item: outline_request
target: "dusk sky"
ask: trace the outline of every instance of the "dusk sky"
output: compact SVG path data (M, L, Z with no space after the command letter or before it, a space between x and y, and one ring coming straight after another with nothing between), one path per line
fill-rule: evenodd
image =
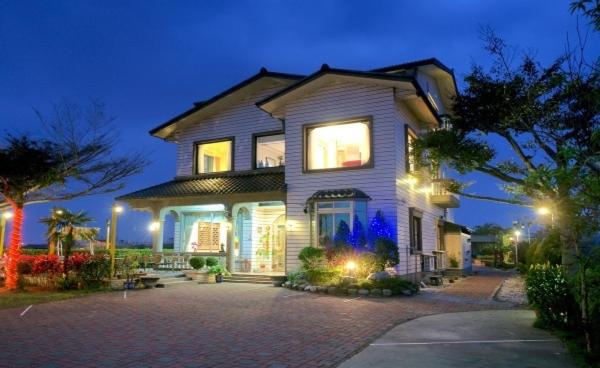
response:
M189 108L194 101L207 99L258 72L262 66L274 71L302 74L312 73L325 63L333 67L363 70L434 56L455 70L459 85L473 62L488 63L478 32L480 26L489 25L510 43L531 51L546 65L564 51L567 34L575 38L576 17L568 12L569 1L322 1L309 1L4 1L0 2L0 128L1 134L26 132L38 138L40 127L33 110L49 111L50 104L64 99L85 104L92 100L102 101L120 130L120 151L143 150L152 162L143 173L127 180L127 188L117 193L75 200L59 204L73 210L85 210L96 220L93 225L103 227L115 196L170 180L175 174L175 145L150 136L149 130ZM468 226L494 221L507 227L514 220L534 215L531 210L463 199L455 221ZM120 221L119 238L134 241L151 241L147 230L150 214L126 210ZM37 222L54 204L39 204L26 207L25 243L43 243L44 227ZM472 191L482 194L500 194L496 182L474 174ZM597 33L590 35L589 47L599 50L600 44Z

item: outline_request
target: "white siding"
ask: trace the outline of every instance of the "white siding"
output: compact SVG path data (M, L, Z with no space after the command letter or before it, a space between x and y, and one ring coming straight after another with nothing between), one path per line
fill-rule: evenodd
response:
M444 215L444 210L432 204L428 195L419 191L420 187L419 184L412 186L403 181L406 177L405 162L405 124L408 124L417 133L421 130L413 116L405 109L401 103L396 103L396 109L398 120L395 131L396 147L396 174L397 178L396 185L397 210L398 226L398 243L400 255L400 263L397 267L398 273L403 274L412 273L416 271L420 271L421 265L419 256L411 256L409 250L410 245L409 226L409 207L415 207L423 212L422 225L422 229L423 253L430 254L436 249L437 239L437 219Z
M263 88L258 92L249 95L242 101L195 124L189 126L178 133L177 156L177 176L183 176L192 175L193 162L194 142L233 136L235 137L234 152L234 171L240 171L252 169L252 134L257 133L282 129L282 123L255 106L256 102L276 92L282 88L282 84L269 83L265 82L255 82L263 84Z
M287 218L291 225L287 234L287 272L300 266L297 257L301 248L308 246L310 241L309 216L303 212L306 201L316 190L327 189L358 188L373 198L368 204L368 218L372 218L377 210L382 210L385 218L391 225L396 223L395 178L395 128L397 121L393 97L393 92L391 88L365 84L336 83L322 88L286 107L286 181L288 185L287 202ZM374 168L317 173L303 173L302 166L303 144L302 140L304 124L347 119L372 115L373 152Z

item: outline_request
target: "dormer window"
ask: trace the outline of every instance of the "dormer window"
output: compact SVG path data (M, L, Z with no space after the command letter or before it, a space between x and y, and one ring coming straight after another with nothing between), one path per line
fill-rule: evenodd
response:
M313 124L304 127L305 148L305 171L321 171L351 169L372 167L372 143L371 120L367 118L347 121Z
M195 153L196 157L195 164L195 174L202 174L231 171L233 170L233 138L227 138L216 140L197 142L195 144Z
M254 168L257 169L275 167L285 166L285 136L283 132L270 132L268 133L263 133L254 135Z

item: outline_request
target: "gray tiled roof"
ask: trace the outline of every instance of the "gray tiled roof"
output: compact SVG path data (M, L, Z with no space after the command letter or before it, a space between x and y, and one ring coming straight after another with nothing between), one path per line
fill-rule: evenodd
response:
M372 199L362 191L358 189L354 188L348 188L344 189L320 190L314 193L307 201L324 200L350 199Z
M248 193L282 191L286 190L285 178L283 171L259 170L257 171L252 171L216 174L210 174L204 177L194 177L180 178L117 197L115 200L152 199L182 197L242 193Z

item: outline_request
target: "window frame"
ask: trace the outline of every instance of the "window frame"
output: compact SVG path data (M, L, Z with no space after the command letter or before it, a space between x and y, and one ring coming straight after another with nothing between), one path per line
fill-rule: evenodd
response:
M417 160L413 158L414 160L414 170L410 170L410 159L411 154L409 144L409 136L414 139L419 139L416 133L409 124L405 124L405 137L404 141L405 145L405 172L408 174L416 172L419 168L418 165Z
M196 141L193 142L193 171L194 175L212 175L226 173L235 171L235 165L234 167L235 159L235 136L228 136L230 137L225 137L213 139ZM231 159L230 166L230 170L224 171L213 172L205 173L200 173L199 170L198 162L199 146L201 145L215 143L226 142L231 141L231 154L230 152Z
M412 255L423 254L423 212L415 207L409 207L409 240L410 254ZM415 238L414 229L413 225L414 219L419 219L419 229L418 244L414 243Z
M258 138L263 137L284 134L284 146L286 141L285 134L285 130L275 130L273 131L269 131L257 133L252 134L252 159L251 166L253 170L271 169L278 168L284 168L286 164L282 165L273 167L268 167L258 168L256 160L257 156L257 150L258 146L257 141ZM285 152L284 154L284 162L286 162ZM285 148L287 152L287 147L285 147Z
M370 116L356 117L339 120L332 120L323 122L309 123L302 125L302 162L302 169L304 174L313 173L331 172L353 170L369 169L374 167L374 148L373 117L369 115ZM360 166L350 167L342 167L318 169L308 169L308 134L310 129L320 127L331 126L355 123L359 123L359 122L367 124L369 133L369 152L370 150L369 160L364 164Z
M367 204L368 200L359 198L349 198L345 199L334 199L314 201L312 205L312 211L314 218L314 232L315 234L313 244L317 247L322 247L319 243L319 235L320 231L319 224L319 214L330 214L334 215L334 219L336 214L349 214L349 223L347 224L351 232L353 231L354 219L357 216L356 209L358 202L364 202L364 217L368 222L367 209ZM335 202L349 202L349 207L335 207ZM327 208L319 209L319 205L324 203L332 203L332 208ZM335 237L335 233L337 228L334 220L334 226L331 240L333 241ZM369 224L361 224L365 227ZM365 232L368 229L364 228Z

